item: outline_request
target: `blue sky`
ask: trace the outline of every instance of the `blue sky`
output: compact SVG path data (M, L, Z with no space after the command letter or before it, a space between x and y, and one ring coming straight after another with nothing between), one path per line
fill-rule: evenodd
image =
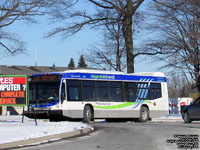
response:
M74 36L67 39L63 41L60 36L56 36L49 38L44 38L44 35L51 30L55 26L49 24L45 18L40 18L40 24L28 24L21 21L17 22L13 24L7 28L10 32L17 33L22 40L26 42L27 51L25 52L28 54L23 54L15 56L11 56L1 57L0 62L1 65L25 65L29 66L34 65L36 60L38 66L51 66L55 63L56 66L68 66L71 57L74 59L76 66L82 51L89 49L92 43L98 42L98 40L101 40L101 36L97 31L86 29L80 32ZM136 60L135 68L135 72L147 72L158 71L159 63L149 65L147 61L140 58Z
M35 65L35 60L37 61L37 65L46 66L50 66L54 63L58 66L67 66L69 62L70 58L74 58L75 62L77 62L80 56L81 51L87 48L90 44L90 43L95 42L96 39L97 41L97 37L95 32L87 31L88 30L83 31L78 34L63 41L61 37L57 36L49 38L44 38L45 34L52 29L52 26L47 23L44 22L47 20L43 19L41 23L37 24L27 24L23 22L18 22L13 24L13 25L8 28L10 32L17 33L20 38L26 42L27 51L25 52L28 54L23 54L15 56L4 57L0 60L2 65Z

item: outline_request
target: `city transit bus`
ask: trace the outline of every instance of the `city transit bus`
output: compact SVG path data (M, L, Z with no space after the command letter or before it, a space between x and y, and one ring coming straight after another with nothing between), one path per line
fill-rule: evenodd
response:
M95 119L106 119L107 121L111 121L115 119L136 119L142 122L146 121L153 117L158 117L167 115L169 113L167 81L165 74L160 72L148 73L139 73L125 74L121 72L104 71L100 70L79 69L75 70L67 70L63 72L38 74L34 74L29 77L29 107L24 111L24 115L31 117L33 116L32 112L34 112L36 117L41 118L47 118L53 121L55 121L61 118L76 119L83 119L84 122L89 122Z

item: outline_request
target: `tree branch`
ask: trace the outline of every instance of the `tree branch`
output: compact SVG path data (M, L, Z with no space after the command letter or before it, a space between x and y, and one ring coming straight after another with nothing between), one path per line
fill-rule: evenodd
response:
M89 0L89 1L98 6L105 9L115 9L118 7L111 2L106 0L101 0L103 1L111 5L111 6L104 5L101 3L97 2L93 0Z

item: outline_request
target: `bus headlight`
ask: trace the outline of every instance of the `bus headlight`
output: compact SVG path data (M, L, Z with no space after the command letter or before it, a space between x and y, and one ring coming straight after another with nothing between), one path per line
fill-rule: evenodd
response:
M59 108L59 104L56 104L56 108Z

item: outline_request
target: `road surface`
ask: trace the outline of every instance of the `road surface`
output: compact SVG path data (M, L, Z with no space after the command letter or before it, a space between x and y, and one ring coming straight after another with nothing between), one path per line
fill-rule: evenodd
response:
M178 149L178 145L183 147L180 149L184 149L184 144L179 141L182 140L189 140L193 142L196 147L193 147L193 149L198 149L199 144L198 140L200 135L200 122L195 122L191 124L177 123L155 123L149 122L145 123L125 122L110 123L104 122L95 122L91 124L94 126L95 131L87 135L79 137L74 137L69 139L65 139L55 142L50 143L42 144L35 146L20 148L20 150L36 150L34 149L41 150L146 150L144 149L153 150L161 150Z

